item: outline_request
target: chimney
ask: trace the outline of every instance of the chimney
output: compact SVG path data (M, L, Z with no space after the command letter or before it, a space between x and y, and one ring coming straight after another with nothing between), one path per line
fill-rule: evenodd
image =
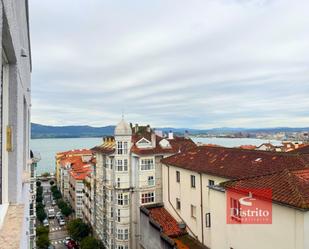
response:
M174 135L172 131L170 130L168 134L168 139L174 139Z
M152 147L155 148L156 146L156 135L153 131L153 133L151 133L151 139Z
M147 132L151 132L151 129L149 123L147 126Z
M188 130L185 130L184 137L186 139L190 138L189 137L189 133Z

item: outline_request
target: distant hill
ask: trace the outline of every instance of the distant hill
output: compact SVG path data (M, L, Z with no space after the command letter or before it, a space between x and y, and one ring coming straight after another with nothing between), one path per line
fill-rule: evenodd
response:
M32 122L31 127L32 138L66 138L89 137L100 137L108 135L113 135L115 126L96 127L86 126L50 126L33 123ZM231 128L227 127L210 129L200 129L178 128L167 127L163 128L157 128L165 132L172 131L177 134L183 134L187 130L191 135L204 134L229 134L242 132L245 133L270 133L287 132L302 132L309 131L309 128L291 128L287 127L267 128L257 128L253 129L239 128Z
M32 138L64 138L87 137L101 137L107 135L113 135L115 126L96 127L86 126L49 126L32 123L31 126L31 132Z

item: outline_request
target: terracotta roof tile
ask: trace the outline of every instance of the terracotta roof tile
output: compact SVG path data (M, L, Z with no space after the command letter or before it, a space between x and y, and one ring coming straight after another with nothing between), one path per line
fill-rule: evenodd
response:
M291 170L285 169L283 171L267 175L232 181L222 183L222 187L231 188L236 190L253 189L272 189L272 199L273 201L281 203L295 207L305 209L309 209L309 169L295 170Z
M309 167L309 157L295 155L288 153L271 152L252 150L245 150L237 148L212 147L206 146L199 146L197 148L162 159L162 163L198 172L208 173L209 174L219 176L230 179L238 179L274 173L287 169L295 170Z
M174 219L170 213L163 207L156 207L152 208L148 208L148 209L150 213L150 217L162 227L163 233L170 237L176 237L184 234L185 232L179 228L178 222Z

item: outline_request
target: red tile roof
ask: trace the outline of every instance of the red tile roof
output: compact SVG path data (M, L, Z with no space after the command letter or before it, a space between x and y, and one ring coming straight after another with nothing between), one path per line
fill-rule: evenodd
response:
M309 145L303 145L303 146L297 149L296 149L288 152L291 153L306 154L309 154Z
M160 225L163 231L163 233L170 237L176 237L185 234L185 232L179 228L178 222L174 219L170 213L163 207L156 207L152 208L148 208L149 212L151 218Z
M174 139L169 139L156 136L156 147L154 148L139 148L134 144L131 149L131 153L132 152L139 155L143 155L162 154L174 154L180 152L184 152L190 149L197 147L197 146L190 138L178 137L174 137ZM160 141L162 140L164 139L168 140L171 146L170 148L164 148L160 146Z
M58 156L66 156L73 155L71 156L76 155L92 155L92 151L88 149L77 149L75 150L71 150L62 152L58 152L57 155Z
M305 209L309 209L309 169L297 170L292 171L292 170L285 169L283 171L272 174L266 175L250 178L226 182L221 184L225 187L228 188L242 191L246 189L272 189L272 200L276 202L288 205L299 208ZM262 195L264 193L259 193Z
M286 153L271 152L252 150L246 150L235 148L214 147L204 146L197 147L197 148L162 159L162 163L198 172L201 172L230 179L238 179L274 173L287 169L296 170L298 169L309 168L309 155L308 157Z

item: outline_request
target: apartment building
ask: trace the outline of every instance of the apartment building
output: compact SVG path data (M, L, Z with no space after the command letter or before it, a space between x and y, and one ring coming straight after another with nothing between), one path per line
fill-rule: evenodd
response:
M31 98L30 94L31 88L30 78L31 72L31 54L29 38L29 24L28 1L24 0L4 0L0 2L0 10L1 54L0 114L0 225L0 248L10 249L21 248L26 249L31 247L29 235L31 226L29 208L32 194L29 192L31 181L31 165L29 145L30 129L30 112Z
M95 225L94 229L96 234L103 242L107 249L120 249L139 248L140 232L140 206L148 204L158 203L162 202L162 185L161 164L160 160L163 158L196 146L189 137L175 137L171 132L165 137L162 133L153 131L149 126L132 126L122 119L120 123L116 126L114 136L105 138L103 144L92 149L95 153L96 158L95 175L96 188L95 193Z
M61 170L64 166L65 162L64 163L65 159L67 159L72 157L91 156L92 154L91 150L87 149L78 149L76 150L71 150L62 152L58 152L55 157L56 167L55 169L56 173L56 180L58 188L62 185L61 180L62 179ZM69 161L68 163L70 163Z
M94 205L95 194L94 189L95 191L95 178L93 175L93 168L90 173L86 176L83 182L84 184L82 206L82 210L83 220L92 227L96 226L95 225L94 215L95 213L95 203Z
M308 154L302 153L284 153L226 148L220 147L200 146L191 150L171 156L162 160L163 190L163 200L165 208L178 222L185 223L189 233L207 247L217 249L235 248L240 249L254 248L275 249L302 249L309 248L307 233L309 225L308 221L309 181L309 161ZM239 212L248 205L230 196L231 191L242 193L250 197L250 189L264 190L254 196L254 200L270 203L272 218L270 224L247 224L233 213L229 214L229 205ZM273 194L266 198L264 189L270 190ZM228 223L230 216L237 221L232 224Z

